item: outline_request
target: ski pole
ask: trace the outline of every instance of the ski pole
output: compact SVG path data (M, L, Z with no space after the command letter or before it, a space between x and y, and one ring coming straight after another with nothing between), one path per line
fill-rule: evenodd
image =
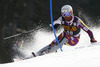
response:
M7 37L4 38L4 40L8 39L19 36L20 35L29 33L34 32L34 31L39 29L41 27L38 27L33 30L26 31L25 33L21 33L17 34Z
M20 36L20 35L29 33L34 31L35 30L31 30L24 33L21 33L17 34L7 37L4 38L4 40L5 40L15 37Z
M29 31L24 32L26 33L21 33L17 34L7 37L4 38L4 40L8 39L19 36L20 35L33 32L35 30L31 30Z
M17 34L7 37L4 38L4 40L8 39L21 35L23 33L18 33L20 34Z
M56 40L61 51L63 51L59 42L55 32L53 23L52 12L52 0L50 0L50 14L52 27Z

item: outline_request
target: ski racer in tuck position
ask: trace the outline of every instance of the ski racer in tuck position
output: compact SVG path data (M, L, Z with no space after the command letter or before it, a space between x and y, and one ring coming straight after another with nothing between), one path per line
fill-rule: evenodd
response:
M87 33L90 38L90 41L93 42L97 42L97 40L95 40L95 39L92 32L83 22L80 18L73 15L73 10L71 6L69 5L64 5L61 9L61 14L62 16L58 18L59 19L53 22L54 28L56 28L60 25L62 25L64 29L64 31L57 37L61 46L62 47L65 43L67 45L74 46L79 42L80 36L80 30L82 29ZM59 45L58 47L56 39L54 40L48 45L43 48L36 53L36 56L40 56L45 54L55 52L58 48L59 50Z

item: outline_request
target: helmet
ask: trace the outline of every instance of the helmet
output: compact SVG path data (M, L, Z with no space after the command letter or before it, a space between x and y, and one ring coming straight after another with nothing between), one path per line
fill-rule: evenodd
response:
M71 6L69 5L65 5L61 8L61 12L62 16L68 16L73 15L73 10Z

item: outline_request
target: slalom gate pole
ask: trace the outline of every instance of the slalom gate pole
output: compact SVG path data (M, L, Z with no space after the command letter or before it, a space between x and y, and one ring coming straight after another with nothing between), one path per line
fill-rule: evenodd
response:
M52 0L50 0L50 14L52 27L56 40L61 51L63 51L60 44L56 35L53 23L52 12Z

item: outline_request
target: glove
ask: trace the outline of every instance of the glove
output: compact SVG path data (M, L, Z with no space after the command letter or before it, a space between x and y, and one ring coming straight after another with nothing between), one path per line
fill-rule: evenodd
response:
M49 24L50 27L52 27L52 24Z
M91 43L97 42L98 41L94 39L96 38L91 38L90 42L91 40Z
M54 27L56 30L58 28L60 24L55 24ZM52 27L52 24L49 24L50 27Z

